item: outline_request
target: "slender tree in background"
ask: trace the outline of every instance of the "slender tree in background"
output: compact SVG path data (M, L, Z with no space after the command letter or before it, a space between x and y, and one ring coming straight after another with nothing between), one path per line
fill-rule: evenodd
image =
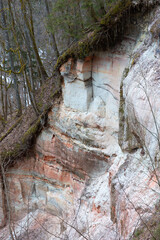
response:
M36 60L37 60L37 65L38 63L40 74L41 72L41 76L43 80L43 81L48 78L48 76L42 62L40 57L39 54L35 38L34 31L33 21L32 12L32 8L29 0L19 0L21 5L21 8L24 20L25 23L29 33L33 48ZM28 18L27 13L27 4L28 6L28 7L30 15Z
M67 0L69 1L63 0L56 0L52 5L52 10L48 12L49 17L48 22L48 27L49 31L55 34L60 35L60 38L64 39L65 43L67 42L66 47L71 43L80 39L86 32L91 31L92 31L95 25L105 14L106 12L106 5L111 3L110 2L109 0L106 1L102 0ZM111 1L112 2L115 0Z
M39 89L48 77L53 71L53 64L60 54L74 42L79 40L87 33L93 30L97 24L104 15L106 11L116 0L32 0L0 0L1 19L0 30L0 69L1 73L0 80L0 114L4 120L4 122L8 120L8 115L14 116L18 108L18 116L22 115L22 109L32 105L32 106L37 116L40 112L40 105L36 103L36 98Z
M18 111L17 115L20 116L22 113L22 108L20 96L18 86L18 79L15 72L14 61L13 57L13 53L11 49L11 44L9 36L9 32L8 27L6 23L6 18L3 4L3 0L0 0L0 4L1 18L2 25L4 32L6 47L9 57L10 64L11 70L11 76L13 80L14 84L14 87L16 95L16 99L17 103Z
M56 41L54 33L53 32L51 33L52 43L53 49L56 56L56 60L59 56L59 53ZM45 0L45 4L46 10L47 15L50 15L49 5L48 0Z
M93 21L93 22L97 22L98 20L98 18L94 8L94 4L92 0L85 0L84 2L83 0L83 5L88 11Z
M25 65L24 60L20 50L18 50L19 54L19 58L22 71L23 75L24 73L26 85L28 90L28 92L30 99L32 105L37 116L39 115L39 110L36 103L34 92L34 88L32 72L32 68L31 66L29 73L30 71L30 80L29 80L27 75L26 72L26 63ZM12 30L14 33L14 37L17 47L17 49L21 49L21 46L19 44L16 33L15 23L13 14L11 5L11 1L9 0L8 1L9 11L11 15L12 26ZM30 54L29 48L28 50L29 54ZM25 71L24 69L25 67ZM30 62L30 59L29 60ZM31 62L30 63L31 65Z

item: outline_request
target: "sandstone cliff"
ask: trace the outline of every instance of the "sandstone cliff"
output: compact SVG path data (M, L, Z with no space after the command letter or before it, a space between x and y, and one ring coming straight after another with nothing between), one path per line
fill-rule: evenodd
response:
M24 157L15 162L7 171L6 175L10 205L11 221L18 239L61 239L78 240L83 239L100 240L126 240L131 239L133 234L140 225L154 215L159 202L160 187L159 182L159 155L160 147L159 134L160 112L159 108L160 102L160 83L160 46L159 42L160 26L160 8L157 6L147 11L141 11L135 15L135 19L127 25L123 38L107 50L92 50L84 60L70 58L61 66L60 71L63 77L62 88L62 97L57 99L48 116L47 126L42 130L30 152ZM10 240L7 223L4 190L1 182L0 189L0 224L2 228L0 232L0 239ZM149 229L149 239L153 238L151 229Z

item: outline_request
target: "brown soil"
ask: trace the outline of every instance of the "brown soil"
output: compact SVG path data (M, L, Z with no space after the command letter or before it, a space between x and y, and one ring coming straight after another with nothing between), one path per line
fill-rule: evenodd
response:
M32 106L31 105L29 106L25 109L23 109L23 113L21 117L17 117L15 112L12 116L8 116L8 120L4 127L1 122L0 125L0 148L1 158L4 159L13 158L17 157L22 154L29 148L31 144L33 139L39 130L36 126L34 131L34 126L37 122L37 120L41 121L40 117L48 114L47 113L47 112L51 107L54 103L55 99L59 96L60 90L60 77L58 73L53 76L53 77L48 79L37 92L36 95L36 101L41 112L39 116L36 116L36 114ZM32 130L25 141L24 140L24 135L31 130L29 129L32 128ZM41 125L45 125L45 120L43 120ZM18 147L16 146L21 146L21 150L20 151ZM23 143L22 141L23 138Z

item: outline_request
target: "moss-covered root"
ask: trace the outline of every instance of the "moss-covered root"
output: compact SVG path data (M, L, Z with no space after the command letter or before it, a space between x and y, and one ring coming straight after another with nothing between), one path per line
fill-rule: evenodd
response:
M42 123L41 125L42 114L37 120L24 134L18 144L17 142L11 150L6 150L1 153L1 160L14 159L19 156L23 153L28 149L29 143L33 137L37 132L38 131L42 130L41 129Z
M16 126L17 128L17 125L21 122L22 118L22 115L8 130L0 139L0 142L2 142L4 138L8 136L13 130Z
M58 70L62 64L63 65L69 58L82 59L83 59L87 56L93 51L99 47L97 46L101 46L102 44L101 40L103 39L104 35L106 35L105 41L105 45L109 47L109 39L107 36L107 32L111 30L113 32L116 25L118 21L119 24L121 18L123 17L124 12L126 12L129 8L131 6L132 2L131 0L119 0L110 10L97 26L96 26L94 31L88 35L86 36L81 40L70 47L64 54L59 57L55 66L54 71Z
M146 10L149 8L148 0L143 0L139 1L138 0L136 5L135 2L137 1L130 0L118 0L99 23L96 24L95 29L78 42L73 44L70 48L65 51L58 59L53 72L54 72L60 68L64 63L68 61L69 58L79 59L83 59L88 56L94 51L99 50L105 50L112 45L116 43L116 41L119 37L119 36L123 34L127 22L127 18L131 18L131 14L136 14L137 11L138 13L143 5ZM154 2L150 4L150 7L154 6L159 3L159 0L154 0Z

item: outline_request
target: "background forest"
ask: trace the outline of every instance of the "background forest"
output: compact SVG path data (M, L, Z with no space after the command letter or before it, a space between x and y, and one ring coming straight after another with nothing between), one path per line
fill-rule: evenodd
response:
M76 41L77 41L84 35L92 31L97 27L95 26L117 0L33 0L0 0L0 9L1 13L0 20L0 101L0 119L4 127L9 118L21 116L27 106L32 105L33 109L37 116L41 113L41 106L37 102L35 97L39 89L48 77L51 77L53 72L53 67L58 57L69 47Z

